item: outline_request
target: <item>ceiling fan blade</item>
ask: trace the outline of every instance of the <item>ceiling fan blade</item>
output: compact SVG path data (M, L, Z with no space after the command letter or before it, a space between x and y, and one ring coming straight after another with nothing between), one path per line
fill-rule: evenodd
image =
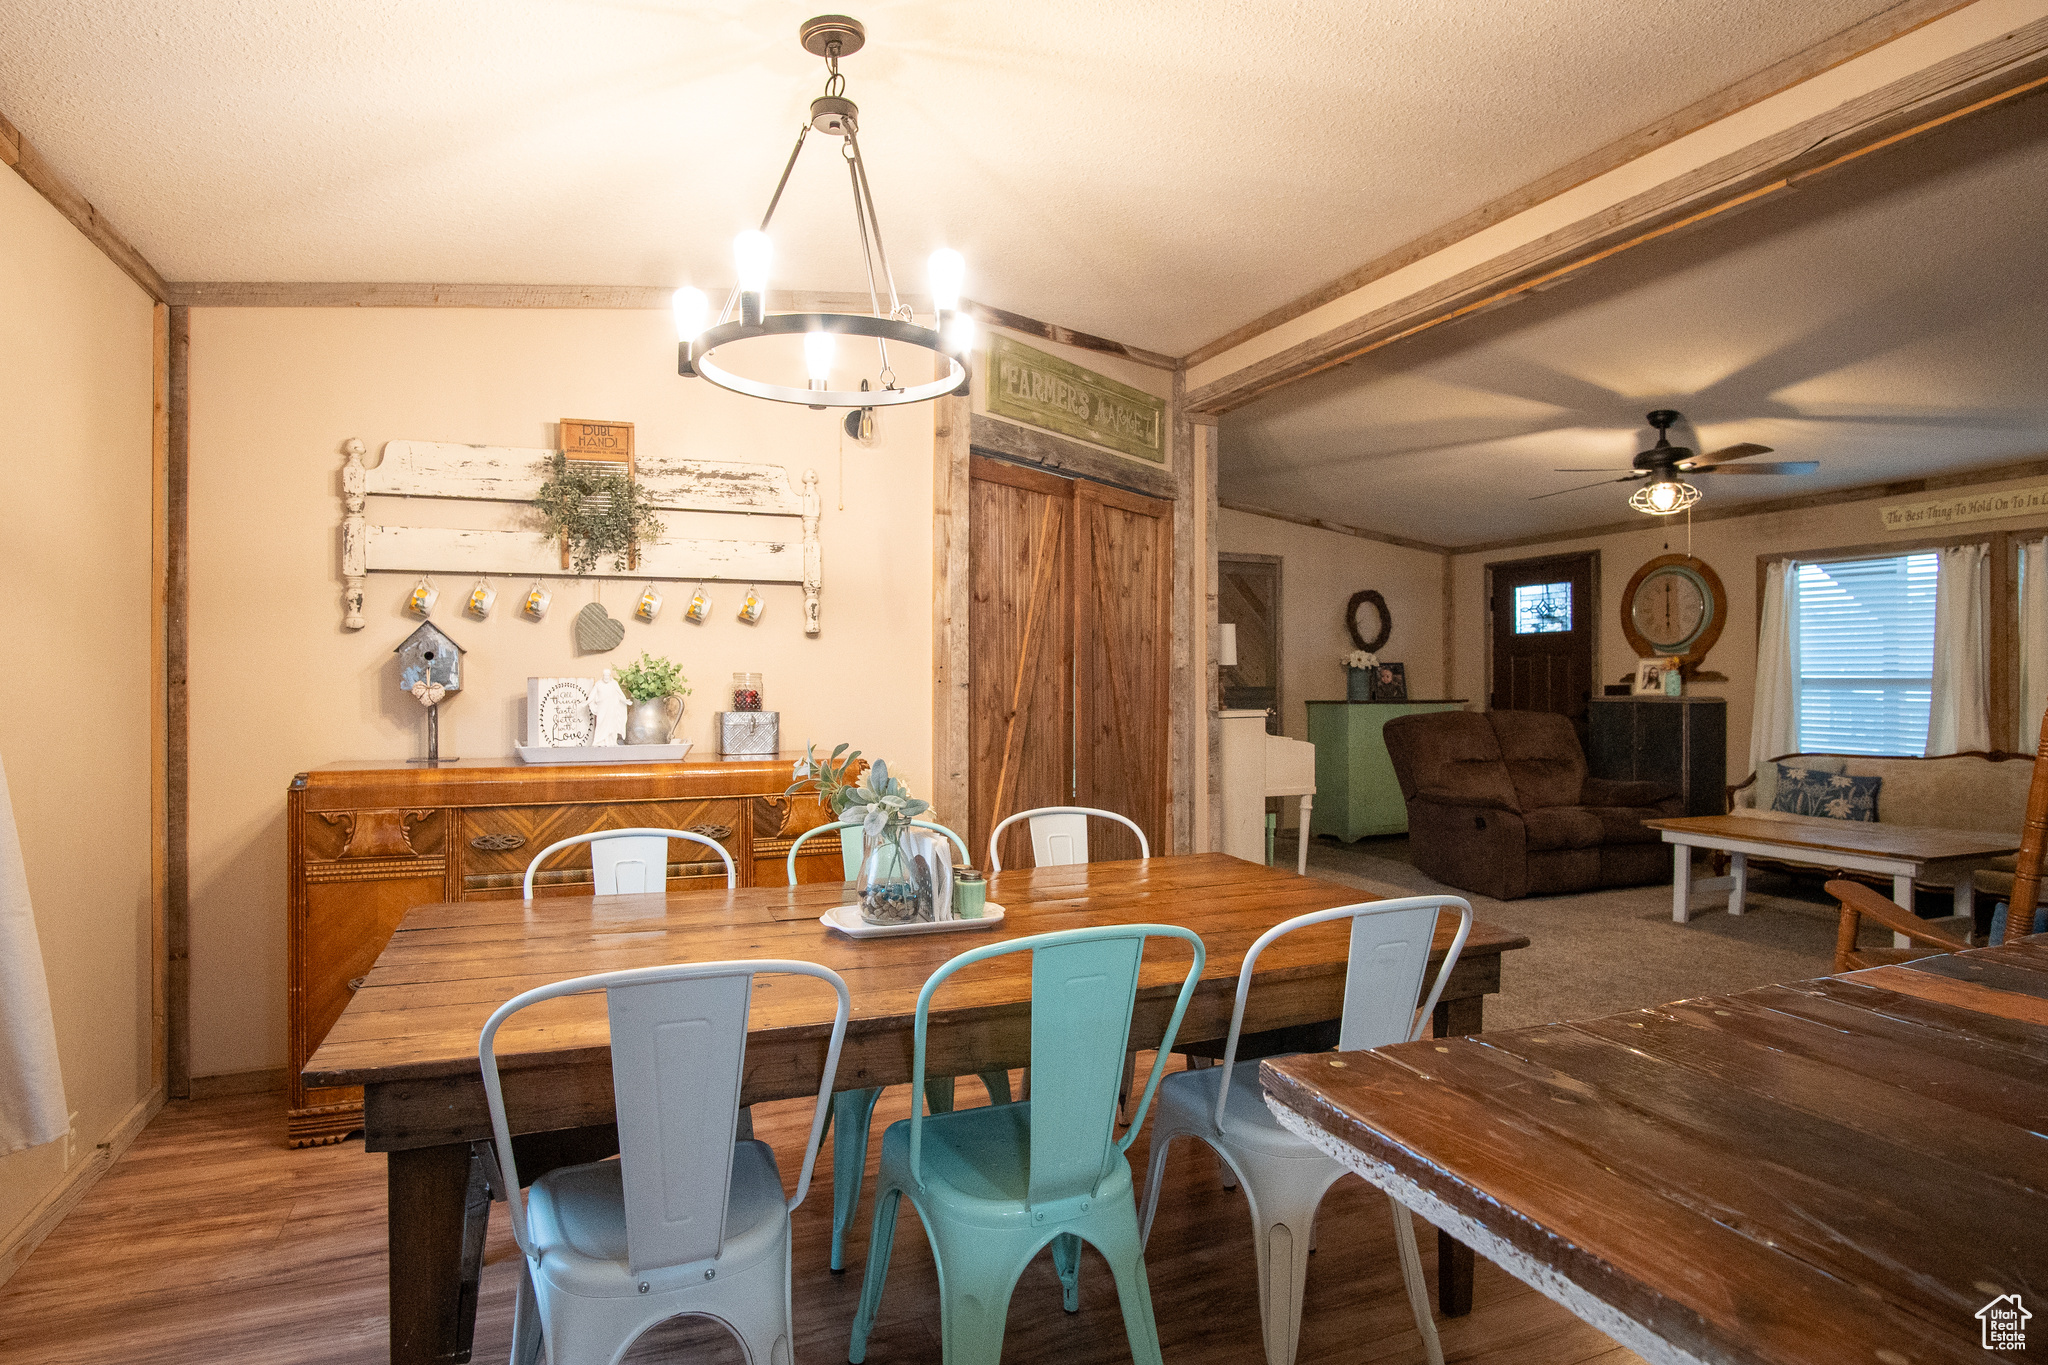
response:
M1753 443L1741 443L1692 457L1679 462L1678 467L1684 470L1696 470L1710 468L1732 461L1772 452L1773 448Z
M1805 475L1817 472L1820 462L1816 460L1800 461L1779 461L1712 467L1698 472L1712 472L1718 474L1774 475Z
M1591 484L1581 485L1534 496L1528 499L1532 501L1597 487L1605 486L1617 483L1636 482L1640 476L1631 474L1619 479L1606 479Z
M1582 467L1578 468L1555 468L1553 472L1612 473L1617 474L1639 472L1630 470L1624 467Z

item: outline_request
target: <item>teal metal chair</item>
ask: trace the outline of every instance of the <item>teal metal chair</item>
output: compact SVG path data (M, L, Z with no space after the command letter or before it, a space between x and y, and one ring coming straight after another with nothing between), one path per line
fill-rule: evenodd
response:
M829 1266L835 1272L844 1270L844 1238L854 1218L864 1185L866 1156L873 1114L883 1089L844 1090L833 1097L830 1116L833 1129L833 1217ZM860 821L841 821L805 831L792 843L787 860L788 884L797 885L797 854L804 843L827 832L839 832L846 880L856 880L863 854ZM927 1104L933 1113L952 1112L955 1100L955 1077L927 1079L924 1088ZM979 1074L992 1104L1010 1104L1012 1095L1007 1071L992 1071ZM923 821L910 821L911 826L943 834L957 847L964 861L969 855L964 839L944 825Z
M1134 1365L1160 1365L1161 1355L1147 1282L1130 1165L1125 1155L1163 1074L1171 1045L1204 966L1201 938L1185 928L1157 924L1105 926L1030 936L961 954L935 972L921 990L915 1014L913 1076L924 1080L930 1003L939 986L963 967L1022 951L1032 954L1031 1095L1027 1102L909 1118L886 1131L865 1276L847 1359L859 1365L880 1306L900 1200L907 1195L925 1227L938 1269L944 1365L992 1365L999 1361L1009 1300L1023 1269L1050 1243L1067 1311L1077 1310L1081 1242L1096 1246L1112 1268ZM1117 1096L1147 938L1179 938L1191 945L1192 959L1130 1130L1114 1141Z

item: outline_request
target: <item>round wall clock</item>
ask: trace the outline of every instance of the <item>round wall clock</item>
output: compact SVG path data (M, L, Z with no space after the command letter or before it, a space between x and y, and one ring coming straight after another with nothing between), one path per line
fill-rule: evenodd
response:
M1678 657L1688 671L1696 669L1724 629L1728 608L1725 590L1715 571L1701 559L1676 554L1657 557L1644 564L1631 579L1621 599L1623 633L1639 657Z

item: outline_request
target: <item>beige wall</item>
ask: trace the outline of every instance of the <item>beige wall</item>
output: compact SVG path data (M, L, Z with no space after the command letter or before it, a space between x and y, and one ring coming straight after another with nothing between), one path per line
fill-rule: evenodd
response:
M677 659L692 683L681 736L711 752L711 715L737 669L763 672L767 705L781 712L784 748L849 739L926 793L931 770L931 406L880 413L882 442L872 450L846 442L843 482L836 414L764 403L676 377L674 335L666 315L651 311L298 309L193 310L191 357L191 676L192 1072L203 1077L284 1063L284 797L294 772L339 759L406 760L421 746L421 708L397 691L390 653L416 624L400 608L412 580L382 573L369 578L363 631L342 629L338 545L340 443L360 436L374 461L392 438L548 447L561 416L633 421L642 450L784 464L821 475L822 636L803 636L799 587L763 587L768 611L755 627L734 619L745 584L711 584L715 614L701 627L681 619L690 585L663 585L669 601L654 625L628 620L639 584L607 583L602 601L627 627L626 643L609 655L577 656L570 626L592 587L559 579L548 619L534 624L515 612L526 583L503 580L493 618L480 623L459 612L471 580L444 577L436 622L464 647L465 690L442 707L442 752L467 757L510 754L529 675L588 675L648 650ZM461 504L415 505L373 498L370 519L452 524ZM749 539L779 532L735 517L670 517L671 528Z
M1836 501L1823 506L1698 523L1692 529L1691 552L1708 563L1724 583L1729 599L1729 623L1702 667L1728 675L1728 682L1693 684L1695 695L1725 697L1728 702L1729 781L1738 783L1747 776L1758 624L1756 566L1759 555L1822 553L1832 549L1894 544L1909 545L1927 539L1927 532L1895 533L1881 528L1880 506L2040 483L2037 477L1893 497ZM1616 683L1633 670L1637 658L1620 629L1621 599L1631 577L1646 561L1661 554L1687 552L1686 527L1681 519L1669 524L1645 516L1641 530L1455 557L1453 596L1456 693L1482 700L1488 692L1484 585L1486 564L1597 550L1600 558L1596 683ZM2043 526L2040 516L1974 523L1944 532L1957 542L1996 531Z
M151 1090L150 827L152 450L152 302L21 179L0 173L0 415L6 420L0 491L8 570L5 606L7 649L0 651L0 737L52 999L67 1101L76 1118L69 1152L73 1163L108 1137ZM62 1140L0 1159L0 1243L63 1178L68 1144Z
M1445 697L1443 661L1443 556L1226 508L1219 510L1215 535L1217 552L1280 555L1282 602L1281 716L1285 735L1307 739L1306 701L1342 699L1347 683L1339 659L1354 648L1345 621L1345 607L1353 592L1374 588L1386 597L1393 628L1388 642L1379 652L1383 658L1405 663L1410 696L1417 698ZM1294 803L1283 802L1282 827L1298 823Z

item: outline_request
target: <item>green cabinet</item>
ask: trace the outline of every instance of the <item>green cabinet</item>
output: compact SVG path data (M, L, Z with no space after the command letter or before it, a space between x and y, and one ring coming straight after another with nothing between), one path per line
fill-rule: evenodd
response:
M1383 729L1388 721L1401 716L1464 709L1463 700L1395 702L1307 701L1308 738L1315 747L1316 792L1312 812L1312 835L1328 834L1349 843L1366 836L1406 833L1406 807L1384 742Z

